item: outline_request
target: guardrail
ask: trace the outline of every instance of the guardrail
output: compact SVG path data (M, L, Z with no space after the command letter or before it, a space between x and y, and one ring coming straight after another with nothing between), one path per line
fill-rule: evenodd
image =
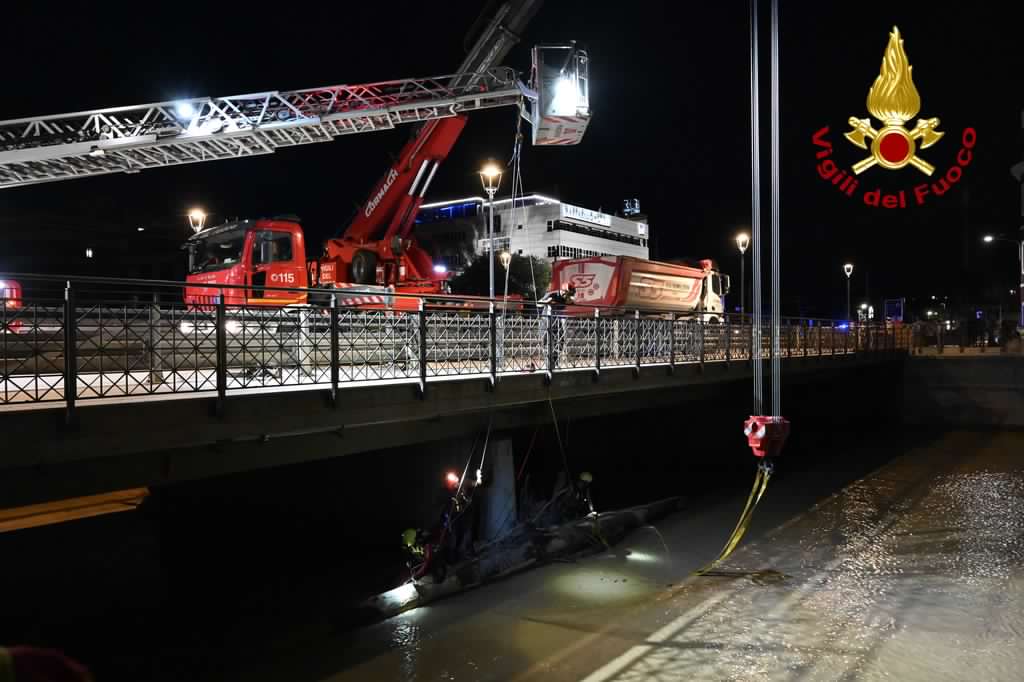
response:
M327 389L334 401L344 387L384 382L414 382L424 392L431 381L460 376L488 378L493 385L508 374L541 373L550 378L557 372L632 367L636 373L645 367L749 361L756 344L751 316L719 315L714 323L702 315L681 317L666 312L573 307L569 315L563 310L475 298L445 298L443 306L431 297L402 296L408 309L367 309L346 303L346 291L336 290L329 305L257 306L226 305L222 294L215 305L199 307L158 300L171 292L180 302L181 283L134 280L34 277L30 287L0 306L0 406L7 410L63 402L70 418L79 402L197 394L215 396L220 410L229 396L253 390ZM784 317L777 347L781 357L839 356L855 353L906 350L910 335L893 325L847 325L827 320ZM766 320L761 327L760 349L763 358L772 357L770 327Z

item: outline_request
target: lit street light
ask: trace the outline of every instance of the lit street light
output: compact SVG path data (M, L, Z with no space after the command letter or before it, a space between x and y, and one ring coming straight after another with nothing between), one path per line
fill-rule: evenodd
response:
M207 215L201 208L193 208L188 214L189 223L192 230L197 233L201 231L204 227Z
M847 279L847 295L846 318L849 322L851 318L850 289L850 280L854 267L853 263L847 263L842 267Z
M508 270L512 257L511 253L508 251L502 251L500 255L500 260L504 269Z
M1020 301L1019 305L1018 328L1024 328L1024 239L1018 240L1001 236L988 234L983 237L984 243L991 243L995 241L1003 241L1012 243L1016 245L1018 249L1018 258L1020 270L1019 281L1019 291Z
M494 196L500 184L502 171L495 163L489 163L480 171L481 183L489 198L488 241L489 281L489 298L493 300L495 296L494 283L494 260L493 237L494 209L493 211Z
M736 242L740 252L741 268L741 322L745 311L745 253L749 245L750 239L748 234L744 232L737 235Z

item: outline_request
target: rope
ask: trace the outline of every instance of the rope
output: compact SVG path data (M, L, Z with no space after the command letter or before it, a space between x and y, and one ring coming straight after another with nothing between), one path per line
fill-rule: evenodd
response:
M488 417L488 424L487 428L479 466L477 470L482 472L488 451L489 442L489 438L491 431L493 411L490 411Z
M474 454L476 446L479 440L479 435L474 437L474 441L472 445L462 474L459 481L459 485L457 489L456 498L460 492ZM488 430L489 432L489 425Z
M754 512L766 489L773 470L770 461L765 460L758 466L753 485L743 510L733 530L719 554L716 558L702 568L692 574L698 576L715 575L738 575L740 574L713 572L716 567L730 556L738 546L750 525Z
M527 463L534 447L535 442L541 426L537 425L535 428L525 456L518 472L516 479L517 481L521 480Z
M523 114L521 104L520 109L517 113L517 119L512 158L510 162L513 168L512 191L512 225L520 224L515 220L516 202L517 195L521 199L524 194L521 171L522 145L523 138L522 129ZM540 298L535 275L530 234L530 230L526 230L526 242L531 278L531 284L535 299ZM526 224L528 220L528 209L521 200L519 209L523 216L522 224ZM506 297L507 295L507 286L508 270L506 276Z
M457 499L462 489L472 460L476 445L477 439L475 439L461 477L458 486L455 497ZM492 423L493 412L489 412L488 417L488 423L485 435L483 447L479 469L482 470L486 455L488 446Z
M567 478L567 484L572 484L572 479L571 472L569 466L566 452L563 445L557 417L550 395L548 395L548 401L553 420L554 427Z

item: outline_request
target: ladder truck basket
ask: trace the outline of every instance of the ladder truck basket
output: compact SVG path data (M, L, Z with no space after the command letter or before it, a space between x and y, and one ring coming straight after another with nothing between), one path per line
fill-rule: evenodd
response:
M533 106L532 125L534 145L575 145L581 142L590 120L588 61L587 53L573 44L557 45L539 45L533 48L533 71L531 84L536 91L537 99Z

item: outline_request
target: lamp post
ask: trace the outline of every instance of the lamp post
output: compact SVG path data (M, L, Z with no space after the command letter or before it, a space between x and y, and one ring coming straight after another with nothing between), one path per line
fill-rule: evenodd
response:
M503 298L507 303L508 293L509 273L509 269L512 258L512 254L507 250L503 250L499 257L505 272L504 279L504 289Z
M494 163L489 163L479 172L483 188L488 196L489 210L488 227L487 231L488 239L489 285L489 297L493 300L495 296L494 277L494 260L493 237L494 209L493 211L494 196L500 184L502 173L501 169Z
M842 267L847 279L847 296L846 315L847 323L851 321L850 287L850 280L854 267L852 263L847 263Z
M740 252L741 270L741 323L745 312L745 253L749 245L750 239L748 234L744 232L737 235L736 242Z
M188 214L189 223L192 230L197 233L201 231L204 227L207 215L201 208L192 208Z
M1024 239L1018 240L1006 237L988 234L982 238L985 243L991 243L994 241L1004 241L1014 243L1018 249L1018 258L1020 270L1018 291L1019 301L1018 328L1024 328Z

